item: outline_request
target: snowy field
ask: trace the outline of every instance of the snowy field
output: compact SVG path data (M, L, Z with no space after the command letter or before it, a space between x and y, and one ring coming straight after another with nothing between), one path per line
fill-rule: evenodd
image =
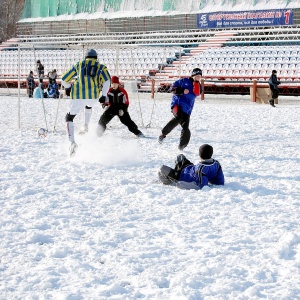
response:
M63 299L70 300L89 299L112 300L145 299L195 300L206 299L300 299L300 123L300 99L280 97L280 104L276 107L251 103L248 96L206 96L206 101L197 100L191 119L191 142L183 152L191 161L198 162L198 147L206 142L214 146L214 156L222 165L226 182L224 187L206 187L202 190L184 190L160 184L157 180L157 171L163 163L172 166L178 151L180 129L176 128L160 146L157 140L160 130L171 117L169 105L171 96L167 94L152 101L147 93L131 102L129 113L148 138L137 139L115 117L102 138L95 137L96 124L102 112L100 105L94 109L89 133L84 136L77 135L78 153L73 159L68 156L69 144L66 137L64 117L68 109L68 99L60 101L55 133L53 129L59 100L44 99L49 133L45 140L38 137L37 130L45 125L41 100L20 97L21 130L18 129L18 98L14 96L0 96L1 109L0 114L1 205L0 216L0 299ZM83 114L74 119L77 131L82 124Z

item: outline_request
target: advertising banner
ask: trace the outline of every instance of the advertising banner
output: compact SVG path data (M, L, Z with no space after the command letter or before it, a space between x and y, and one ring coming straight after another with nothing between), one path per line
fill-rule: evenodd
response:
M229 12L225 12L203 13L197 14L197 22L198 28L215 28L238 27L261 27L289 25L293 25L293 10L289 9L276 9L274 10L245 11Z

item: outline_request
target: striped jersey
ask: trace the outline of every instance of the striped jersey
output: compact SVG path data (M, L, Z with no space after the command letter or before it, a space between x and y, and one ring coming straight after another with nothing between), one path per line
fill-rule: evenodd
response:
M76 79L72 85L70 96L73 99L96 99L100 97L101 88L101 84L111 79L111 78L106 66L100 63L97 59L93 58L87 58L78 62L62 75L62 80L66 82L70 82L74 78Z

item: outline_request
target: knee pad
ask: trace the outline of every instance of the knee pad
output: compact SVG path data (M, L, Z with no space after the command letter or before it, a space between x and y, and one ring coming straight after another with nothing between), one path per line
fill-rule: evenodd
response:
M73 122L74 119L76 115L72 115L69 113L67 113L65 117L65 121L68 122Z

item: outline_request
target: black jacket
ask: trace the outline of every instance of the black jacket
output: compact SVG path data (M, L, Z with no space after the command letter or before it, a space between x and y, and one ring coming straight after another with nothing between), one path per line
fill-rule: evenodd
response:
M35 83L34 78L32 75L29 75L26 80L27 80L27 84L29 88L34 88L35 87Z
M278 90L278 85L282 82L278 81L278 80L276 75L274 74L270 76L269 81L269 85L271 90Z

